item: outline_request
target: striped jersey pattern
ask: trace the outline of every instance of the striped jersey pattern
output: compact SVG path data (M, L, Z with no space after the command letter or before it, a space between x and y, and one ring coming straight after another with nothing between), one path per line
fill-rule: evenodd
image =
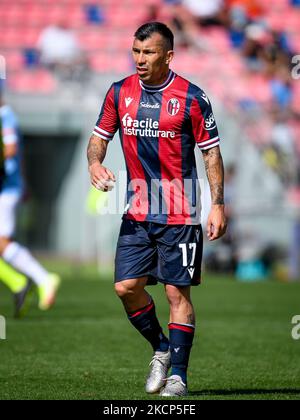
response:
M209 99L203 90L176 74L170 70L167 80L160 86L148 86L141 81L137 74L133 75L113 84L107 92L100 114L93 132L95 136L107 141L111 141L118 130L127 168L127 204L124 218L139 221L146 221L163 224L178 225L186 224L191 225L200 224L201 217L200 190L197 174L194 150L196 144L202 151L218 146L220 142L217 126Z

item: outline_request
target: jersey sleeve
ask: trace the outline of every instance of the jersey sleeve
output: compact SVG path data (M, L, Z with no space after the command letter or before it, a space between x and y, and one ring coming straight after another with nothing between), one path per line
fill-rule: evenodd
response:
M195 96L192 101L190 111L190 115L193 133L196 143L201 150L207 150L213 147L218 146L220 142L218 130L214 115L212 109L211 104L208 98L204 92L201 89Z
M97 136L102 139L109 141L113 139L114 134L115 134L119 127L119 120L117 110L115 105L114 90L114 85L112 85L107 93L103 103L101 111L94 129L93 134Z

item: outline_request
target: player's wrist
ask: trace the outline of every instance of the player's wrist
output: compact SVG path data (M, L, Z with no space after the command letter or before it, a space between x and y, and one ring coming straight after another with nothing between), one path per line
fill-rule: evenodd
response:
M101 168L104 166L97 160L94 161L89 164L89 171L93 170L95 168Z

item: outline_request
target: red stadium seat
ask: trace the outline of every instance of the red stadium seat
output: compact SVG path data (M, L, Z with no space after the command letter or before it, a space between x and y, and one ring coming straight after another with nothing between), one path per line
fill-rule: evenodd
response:
M40 31L40 29L38 28L30 27L28 28L24 28L23 31L22 35L23 37L23 41L22 46L28 48L32 48L36 47L38 39L39 39Z
M229 51L231 47L231 46L228 33L224 29L212 28L213 29L209 29L202 32L206 39L208 44L209 44L214 51L223 53Z
M267 103L271 102L272 98L272 95L269 83L263 76L259 75L255 76L253 76L249 78L248 82L248 86L249 96L259 103Z
M0 32L0 47L3 48L15 48L22 47L23 45L23 40L22 33L18 31L13 28L8 28Z
M96 50L100 50L106 48L110 48L110 42L111 44L110 35L106 31L98 29L88 29L78 34L78 37L81 48L87 51Z
M84 13L83 8L79 6L76 4L77 5L72 5L68 8L66 9L66 13L68 13L68 22L71 28L77 28L79 29L86 25L86 17Z
M300 114L300 78L296 80L295 81L293 84L293 94L292 105L292 109L296 112ZM300 72L298 69L298 73L300 77Z
M57 87L57 83L55 79L51 73L45 70L36 70L34 71L24 71L12 77L8 78L8 84L11 90L21 93L43 94L47 94L54 93Z
M91 69L99 73L103 72L122 73L130 72L130 57L127 55L120 55L122 54L115 55L110 53L106 53L102 51L103 52L97 52L89 56L89 60Z
M21 24L23 20L23 9L22 5L14 4L7 3L7 4L1 6L0 18L1 20L1 25L9 26L13 26Z
M23 54L19 51L8 51L3 54L6 64L6 71L8 75L9 73L21 70L24 66L24 58Z
M109 54L102 52L97 52L94 54L90 55L89 61L90 63L90 68L94 71L100 73L110 72L113 71L112 67L112 62L111 57Z
M290 38L290 41L292 49L294 52L300 54L300 33L289 36L291 37Z

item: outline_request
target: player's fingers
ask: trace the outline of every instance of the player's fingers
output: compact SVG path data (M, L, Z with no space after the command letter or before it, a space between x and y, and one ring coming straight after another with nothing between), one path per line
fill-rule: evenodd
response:
M220 233L220 227L218 226L216 227L214 227L213 233L210 239L212 241L216 240L217 239L221 236Z
M98 171L96 172L91 173L91 181L92 185L94 185L97 189L97 186L96 186L98 182L102 182L101 179L101 173L100 175Z
M111 171L108 169L106 169L106 172L111 180L116 181L116 178L112 171Z
M97 180L99 181L104 180L108 180L109 178L109 176L106 171L106 168L102 167L97 167L91 171L91 177L93 180Z
M100 181L98 181L93 184L98 190L106 192L108 189L106 185Z
M207 237L210 238L212 234L213 225L212 224L210 220L208 220L206 229Z
M104 182L110 179L109 173L108 175L106 168L105 170L101 172L100 179L103 183L104 180Z

